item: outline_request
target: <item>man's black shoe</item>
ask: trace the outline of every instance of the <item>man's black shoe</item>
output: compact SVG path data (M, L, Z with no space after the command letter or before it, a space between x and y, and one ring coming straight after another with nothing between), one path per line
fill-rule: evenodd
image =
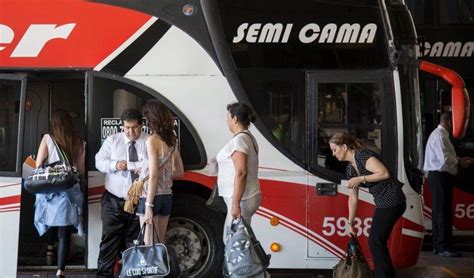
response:
M463 255L460 252L448 250L444 250L446 251L439 252L438 255L445 257L460 257Z
M437 255L438 253L439 252L435 249L432 250L433 254Z

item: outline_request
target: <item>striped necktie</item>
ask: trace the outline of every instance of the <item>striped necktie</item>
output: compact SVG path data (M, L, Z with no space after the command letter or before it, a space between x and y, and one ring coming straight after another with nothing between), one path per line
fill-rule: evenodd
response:
M138 157L137 150L135 146L136 142L135 141L131 141L130 143L129 150L129 161L132 162L136 162L138 161ZM131 171L131 174L132 182L138 178L138 174L137 174L133 171Z

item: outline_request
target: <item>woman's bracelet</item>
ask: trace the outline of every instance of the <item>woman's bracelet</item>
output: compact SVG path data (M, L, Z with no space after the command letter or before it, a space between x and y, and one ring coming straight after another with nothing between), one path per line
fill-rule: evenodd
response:
M366 176L362 176L362 183L365 184L367 183Z
M145 202L145 206L148 207L154 208L153 207L155 206L151 203L147 202Z

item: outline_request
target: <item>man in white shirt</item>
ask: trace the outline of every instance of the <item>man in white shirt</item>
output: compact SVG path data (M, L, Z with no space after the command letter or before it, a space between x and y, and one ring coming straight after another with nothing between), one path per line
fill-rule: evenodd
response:
M123 125L123 132L109 136L104 142L101 148L95 157L96 167L99 171L106 174L105 183L105 191L102 197L101 204L102 234L98 264L97 277L113 277L113 270L115 259L123 247L130 247L139 234L139 221L137 216L127 213L123 210L126 196L133 180L138 177L137 173L146 157L146 141L147 135L141 132L142 128L142 114L135 109L127 109L122 113L121 118Z
M424 171L428 173L428 181L432 198L432 224L433 252L441 256L452 257L458 257L462 255L452 249L452 193L458 170L458 165L464 168L474 163L474 159L469 157L458 158L449 137L452 130L452 119L451 113L442 113L440 117L440 123L436 129L431 133L428 139L425 152Z

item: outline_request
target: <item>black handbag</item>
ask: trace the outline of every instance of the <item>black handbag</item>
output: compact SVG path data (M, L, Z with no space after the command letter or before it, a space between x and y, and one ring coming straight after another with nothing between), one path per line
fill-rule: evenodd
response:
M79 182L79 174L76 168L72 166L67 158L67 156L52 137L51 138L58 152L60 160L53 163L43 165L33 170L24 181L24 186L25 190L32 194L43 193L53 193L67 190L73 187L77 183Z
M346 256L334 267L333 272L333 278L369 278L373 277L370 269L361 250L359 243L354 235L352 235L348 245Z
M120 275L121 278L126 277L145 277L152 276L175 277L180 277L181 272L177 255L172 247L161 243L155 243L155 238L158 238L154 224L152 224L153 228L153 240L152 245L143 245L143 239L146 223L144 223L138 236L137 240L134 241L134 246L127 249L122 253L122 269Z
M207 207L218 212L227 213L227 207L224 200L222 196L219 196L218 190L218 186L216 183L210 196L206 202Z

